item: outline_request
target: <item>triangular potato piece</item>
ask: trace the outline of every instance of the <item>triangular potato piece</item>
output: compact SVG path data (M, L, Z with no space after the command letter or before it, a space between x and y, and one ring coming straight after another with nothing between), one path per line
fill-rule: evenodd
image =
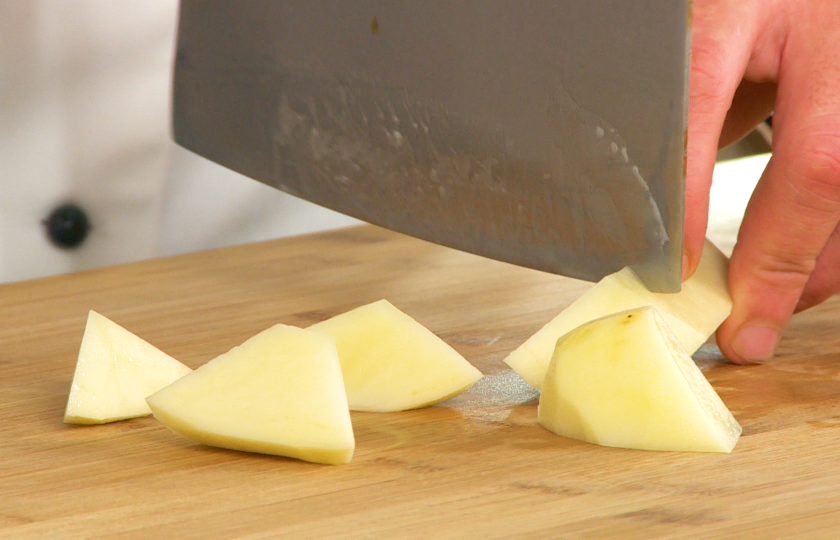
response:
M318 463L337 464L350 462L354 449L354 438L334 340L329 336L289 326L278 324L260 333L238 346L212 360L184 378L152 395L147 400L156 418L179 435L204 444L231 449L285 456Z
M451 347L429 330L384 299L352 310L311 326L310 330L324 333L335 338L342 369L350 410L382 412L392 412L418 408L441 402L462 393L482 377L481 373Z
M88 316L64 417L64 422L74 424L98 424L152 414L144 398L192 371L189 368L100 314L90 311Z
M651 450L714 452L731 452L741 434L740 426L696 365L671 332L655 308L646 307L608 316L588 323L572 331L559 340L543 386L538 410L540 424L556 434L604 446Z
M647 305L656 306L677 338L691 355L700 347L728 316L733 306L728 288L728 259L716 246L707 240L700 263L695 273L683 283L679 294L651 293L629 267L604 278L503 360L526 381L536 389L540 389L557 341L563 335L588 321L614 313Z

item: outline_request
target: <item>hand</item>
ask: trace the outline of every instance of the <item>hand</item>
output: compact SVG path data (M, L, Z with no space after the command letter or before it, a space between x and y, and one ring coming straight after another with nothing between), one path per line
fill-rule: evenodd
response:
M734 304L733 311L716 333L722 353L736 363L764 361L772 357L779 337L793 313L821 303L840 289L840 51L840 0L694 0L687 165L684 276L691 275L699 262L708 218L709 192L717 149L741 138L773 111L773 155L750 200L731 259L729 281Z

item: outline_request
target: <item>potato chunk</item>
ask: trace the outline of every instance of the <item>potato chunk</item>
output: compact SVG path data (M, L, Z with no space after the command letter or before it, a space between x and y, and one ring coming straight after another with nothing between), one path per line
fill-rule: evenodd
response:
M192 371L191 369L95 311L89 311L63 421L72 424L99 424L152 414L144 398Z
M254 336L241 345L217 357L184 378L152 395L147 400L156 418L183 437L209 445L238 450L280 455L318 463L337 464L349 462L353 455L355 443L334 340L326 335L283 325L276 325Z
M557 341L563 335L588 321L614 313L647 305L656 306L677 338L691 355L705 342L731 312L732 303L728 288L728 259L711 242L706 241L702 258L698 268L694 275L683 283L681 291L675 294L651 293L629 267L604 278L514 351L504 361L533 387L540 389Z
M540 424L556 434L604 446L651 450L714 452L731 452L741 433L741 427L673 334L655 308L646 307L607 316L588 323L572 331L559 340L543 385L538 412Z
M481 373L451 347L429 330L384 299L352 310L311 326L310 330L324 333L335 338L350 410L382 412L393 412L423 407L444 401L463 392L481 378Z

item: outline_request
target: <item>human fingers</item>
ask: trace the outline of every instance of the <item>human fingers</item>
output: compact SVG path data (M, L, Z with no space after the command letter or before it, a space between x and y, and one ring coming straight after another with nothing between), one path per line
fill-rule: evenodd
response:
M787 14L790 21L779 68L779 84L774 117L774 154L748 205L730 264L729 282L734 305L732 313L718 331L718 343L726 356L735 362L760 362L772 357L780 335L810 282L813 288L804 297L807 304L835 291L840 281L837 276L840 251L832 238L840 220L840 24L840 2L792 2L798 11Z
M714 0L698 0L693 3L692 30L692 48L690 72L688 124L688 137L686 159L686 171L683 278L689 277L695 270L702 253L708 218L709 196L716 156L722 130L736 92L748 67L751 53L757 38L760 21L752 1Z
M840 228L835 228L828 241L816 261L815 268L808 280L793 312L798 313L823 302L840 290L840 250Z

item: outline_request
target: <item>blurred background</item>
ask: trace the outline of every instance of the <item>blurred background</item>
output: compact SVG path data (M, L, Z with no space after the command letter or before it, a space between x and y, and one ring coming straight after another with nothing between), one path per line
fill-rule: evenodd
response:
M170 83L177 19L178 0L145 0L141 2L98 0L0 0L0 281L11 281L99 266L345 226L356 221L273 190L187 152L171 142L169 121ZM50 237L45 221L68 204L82 212L65 213L63 220L87 220L87 234L79 233L70 241Z

